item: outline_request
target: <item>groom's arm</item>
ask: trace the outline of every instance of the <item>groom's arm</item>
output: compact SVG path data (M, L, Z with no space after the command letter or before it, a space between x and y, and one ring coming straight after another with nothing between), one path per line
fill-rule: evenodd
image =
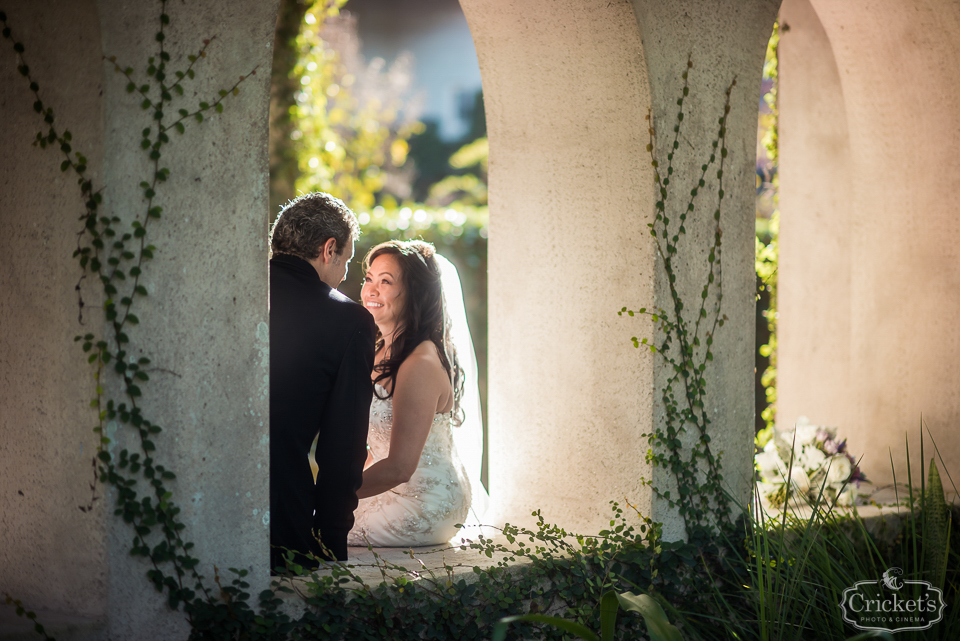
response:
M346 537L354 522L353 512L358 505L357 492L362 483L362 472L367 453L366 443L373 386L371 377L374 361L374 349L375 327L368 313L362 309L363 316L347 345L325 410L318 442L316 459L319 468L315 492L314 528L320 532L324 545L330 549L339 560L346 560Z

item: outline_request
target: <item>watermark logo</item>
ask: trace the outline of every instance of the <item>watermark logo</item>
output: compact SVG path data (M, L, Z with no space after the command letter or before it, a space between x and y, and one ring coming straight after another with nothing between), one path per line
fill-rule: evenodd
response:
M897 567L891 567L878 580L858 582L844 591L840 607L845 621L859 630L897 632L927 630L942 619L945 603L940 589L932 586L928 581L902 580L903 570Z

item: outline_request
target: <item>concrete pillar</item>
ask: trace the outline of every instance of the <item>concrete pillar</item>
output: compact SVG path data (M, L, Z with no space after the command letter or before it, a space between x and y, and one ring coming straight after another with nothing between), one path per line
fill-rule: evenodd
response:
M174 69L186 68L188 54L197 54L204 39L215 38L196 68L196 80L186 82L182 106L192 110L258 67L221 115L210 113L202 125L190 124L184 137L173 132L160 164L170 169L170 179L157 191L164 218L151 224L149 239L158 249L141 280L151 295L137 302L140 326L129 331L133 356L153 359L141 404L144 414L165 430L157 439L156 461L179 475L169 485L208 584L213 587L214 565L228 582L227 567L250 569L253 595L268 585L268 444L267 245L262 232L267 211L267 111L274 22L277 1L235 3L167 4L171 21L165 42ZM0 585L34 609L84 617L89 638L183 638L188 634L184 614L171 611L146 579L147 561L128 556L133 531L113 514L114 493L99 485L96 510L84 513L77 508L89 501L96 414L88 407L95 390L91 371L72 336L88 332L104 334L97 287L87 279L80 288L88 307L79 326L74 286L81 274L72 254L83 206L73 176L59 173L58 152L30 147L34 132L42 129L25 82L17 75L9 43L4 41L0 59L3 148L0 239L2 352L0 368L3 544L0 548ZM137 82L144 82L148 52L155 52L160 6L102 0L95 2L19 3L5 12L24 45L43 97L74 136L74 148L89 156L91 175L103 190L105 216L120 216L122 228L144 217L146 207L138 183L153 173L139 144L143 127L156 126L102 56L116 55L119 64L133 66ZM114 453L134 446L134 435L109 424ZM108 392L119 389L112 377L103 383Z
M31 146L38 131L46 132L25 79L18 72L11 41L0 38L0 146L5 152L0 168L0 478L0 586L33 607L72 613L92 619L103 619L107 613L106 528L102 485L98 487L94 512L84 513L77 507L91 503L96 414L88 405L94 391L91 368L72 336L102 328L101 298L88 283L83 289L85 306L81 325L76 287L81 275L73 255L82 205L74 176L60 172L60 151ZM99 25L95 3L62 1L46 5L22 2L5 10L14 38L24 43L31 73L41 85L41 97L55 109L58 128L72 130L74 146L88 157L89 174L102 184L102 71Z
M781 235L778 424L787 428L802 414L815 423L837 425L855 455L864 454L863 469L876 484L892 482L891 450L898 480L906 479L905 436L910 433L914 467L919 465L918 428L921 416L932 431L953 479L960 478L960 443L954 437L960 417L960 338L953 319L960 317L958 243L960 228L951 196L960 185L960 160L954 152L960 140L960 116L954 107L960 96L960 6L943 2L882 3L785 0L781 17L787 28L781 38Z
M697 170L708 154L728 83L738 77L729 124L727 182L724 206L724 311L731 321L717 334L717 364L708 382L716 448L724 451L728 483L734 495L745 497L749 486L753 408L753 195L756 119L763 54L777 8L777 2L581 2L518 4L496 0L470 0L462 3L474 37L483 78L490 145L490 486L492 502L500 519L530 523L529 511L541 507L546 519L580 531L594 531L609 519L608 500L628 499L657 520L667 521L667 535L677 539L683 530L676 515L654 504L641 476L666 485L644 461L648 444L641 436L663 420L658 383L664 380L663 362L630 346L630 336L653 336L650 321L617 317L620 307L667 306L667 287L657 276L657 260L646 226L654 216L653 175L646 152L648 106L660 131L672 128L688 55L694 56L690 108L677 167ZM689 301L697 297L705 279L705 243L713 236L708 213L704 222L690 226L690 251L685 256L679 285ZM677 180L677 194L689 189L690 173Z

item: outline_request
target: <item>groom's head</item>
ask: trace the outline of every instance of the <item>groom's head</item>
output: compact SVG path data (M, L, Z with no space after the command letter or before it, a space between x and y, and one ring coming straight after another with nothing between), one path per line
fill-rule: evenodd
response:
M355 215L341 200L327 193L315 192L302 195L286 204L271 229L271 248L274 254L288 254L304 259L313 265L323 281L332 287L336 287L345 279L348 263L352 259L354 243L359 236L359 228Z

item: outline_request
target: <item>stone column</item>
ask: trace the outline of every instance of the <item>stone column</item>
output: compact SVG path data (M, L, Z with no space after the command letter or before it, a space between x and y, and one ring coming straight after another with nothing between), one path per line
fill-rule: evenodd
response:
M154 260L146 262L141 280L150 295L136 302L140 325L129 330L131 358L150 357L149 382L143 385L142 412L165 431L157 437L156 461L178 475L168 483L203 574L214 593L215 566L226 584L230 567L250 570L253 595L268 585L268 408L267 245L263 233L267 207L267 110L276 2L252 2L169 4L165 44L172 69L183 69L208 39L214 39L165 119L169 124L180 107L192 110L258 68L225 103L223 115L209 112L203 124L189 123L183 137L172 131L159 166L169 168L171 178L156 191L164 217L151 223L148 241L157 247ZM59 612L46 622L82 617L88 622L79 633L53 629L59 638L183 638L188 634L185 614L172 611L146 578L149 562L129 556L132 529L113 515L115 492L99 484L94 511L77 509L89 501L97 414L88 407L96 386L74 334L105 335L98 284L83 280L84 325L78 324L75 285L81 274L72 254L83 208L73 175L58 173L61 155L29 146L34 132L43 128L24 82L17 75L5 40L1 60L4 146L1 243L4 262L0 318L3 325L2 392L3 557L0 584L35 610ZM6 14L25 44L44 99L74 135L73 148L89 156L89 172L103 196L102 215L119 217L121 230L145 218L146 206L139 182L152 179L152 167L139 145L143 128L157 126L103 55L133 67L136 83L146 82L147 56L156 55L160 5L103 1L81 3L65 2L10 9ZM136 449L135 435L113 422L106 426L114 456L123 448ZM109 367L102 385L117 397L119 388ZM141 482L139 496L151 493Z
M75 289L82 275L72 255L83 209L75 175L60 172L61 152L32 145L37 132L48 130L32 106L35 99L22 75L10 40L0 38L0 146L4 151L0 166L0 489L0 586L30 607L71 613L90 620L104 619L107 611L106 516L102 486L97 486L93 511L80 511L91 504L92 461L96 448L96 412L88 406L95 387L91 369L73 336L102 329L102 299L88 283L81 289L85 306L81 311ZM25 59L40 88L42 101L55 110L57 128L73 132L73 147L87 156L89 176L103 182L102 65L99 26L95 2L63 2L18 4L5 9L13 37L25 45ZM1 606L10 615L13 609Z
M718 335L716 367L708 380L715 447L724 451L729 488L737 497L745 497L749 482L753 409L753 173L757 108L763 54L777 8L777 2L646 3L612 2L513 3L494 0L470 0L462 3L474 37L483 78L490 145L490 491L497 518L530 523L529 511L541 507L546 519L574 530L594 532L609 521L608 500L628 500L667 525L667 536L681 537L682 525L676 515L656 505L640 477L664 483L644 461L648 445L641 436L663 420L658 383L664 380L662 361L631 348L630 336L653 336L650 321L617 317L620 307L667 306L667 292L646 225L653 220L655 195L647 145L646 109L651 108L657 128L673 127L688 56L693 55L690 116L676 166L697 169L707 156L728 83L738 77L728 135L727 195L724 205L724 311L730 320ZM710 215L690 227L690 250L679 280L684 295L697 297L705 279L705 243L713 236Z
M892 451L898 480L906 479L905 435L910 434L913 469L920 469L918 429L922 414L954 479L960 478L960 445L954 437L960 417L960 337L951 320L960 315L958 243L960 228L951 196L960 182L960 159L954 151L960 142L960 116L954 106L960 97L960 8L953 4L923 2L875 4L785 0L782 19L789 26L781 40L781 223L779 403L778 422L788 428L799 415L807 415L813 423L837 425L855 455L864 454L863 467L870 479L882 485L893 480L889 457ZM933 454L927 439L926 463Z

